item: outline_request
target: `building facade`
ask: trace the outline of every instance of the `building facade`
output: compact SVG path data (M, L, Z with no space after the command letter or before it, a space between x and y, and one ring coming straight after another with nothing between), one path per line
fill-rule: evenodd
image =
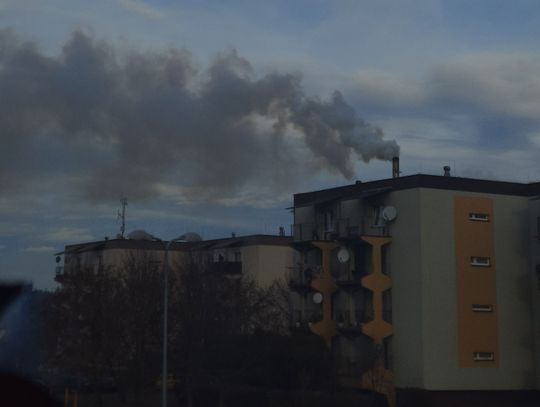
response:
M393 403L394 388L441 391L470 390L540 390L540 199L540 183L525 184L490 181L443 176L418 175L399 177L395 173L395 178L294 195L293 244L300 258L289 279L293 293L293 322L296 328L310 331L323 337L335 353L342 382L357 387L370 388L388 395Z
M188 255L196 255L199 261L204 261L209 271L221 272L231 275L243 275L248 276L261 286L268 286L277 279L285 277L293 265L293 258L294 252L290 245L292 238L284 236L264 235L255 235L209 240L193 239L194 234L188 234L188 240L171 243L167 261L172 268L183 263ZM95 271L121 269L130 256L139 256L158 268L162 269L167 241L128 239L108 239L100 241L70 245L66 246L64 252L57 254L56 280L60 282L67 276L82 268L89 268Z

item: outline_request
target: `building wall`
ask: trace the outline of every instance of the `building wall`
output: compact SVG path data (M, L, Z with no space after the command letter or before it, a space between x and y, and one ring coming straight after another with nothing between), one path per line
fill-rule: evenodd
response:
M395 206L399 212L397 218L389 224L392 243L388 246L390 263L391 276L393 284L391 291L392 301L392 322L394 333L390 340L390 365L395 374L395 386L403 388L424 388L424 353L423 316L424 308L422 272L421 267L420 211L420 192L417 188L390 193L385 200L383 204Z
M535 374L533 360L532 319L530 307L529 266L526 213L528 205L528 198L428 189L420 189L420 221L422 300L422 327L424 389L432 390L476 390L532 388ZM491 199L493 204L493 220L496 266L496 306L498 353L498 365L491 367L464 368L459 366L456 264L454 218L454 197L479 197ZM397 334L393 340L400 340ZM394 237L394 246L398 239ZM399 321L396 314L395 322ZM395 284L395 293L398 288Z
M420 388L428 390L509 390L540 389L540 268L540 243L536 220L540 215L540 201L521 196L414 187L360 199L340 200L295 209L295 223L323 223L322 213L334 204L337 221L347 220L350 224L361 223L378 205L394 205L398 210L398 217L386 226L393 241L386 248L386 268L393 282L391 291L393 335L388 342L389 366L395 373L395 385L399 388ZM475 208L490 215L490 222L486 225L468 222L468 213ZM492 265L481 272L471 266L470 257L475 255L491 257ZM473 351L493 351L496 359L491 362L474 361ZM473 313L472 304L493 303L494 313ZM350 357L354 354L348 344L341 340L340 351ZM333 305L345 307L343 292L337 292ZM377 234L377 228L363 229L364 234ZM306 234L294 240L312 240ZM341 240L339 245L351 245L351 241ZM502 194L511 192L504 184Z
M251 245L253 246L246 246L242 248L242 264L243 274L250 276L262 287L267 287L280 278L284 280L294 265L294 251L291 247L287 246Z
M535 386L537 390L540 390L540 225L538 219L540 216L540 199L531 199L529 202L529 210L528 217L529 231L528 235L529 239L530 259L530 273L529 277L533 319L533 333L535 345L535 365L536 377Z
M529 245L530 237L527 217L528 211L528 198L505 196L498 196L494 199L495 223L495 247L497 258L497 301L499 308L498 317L500 357L500 384L512 388L534 388L535 379L533 325L533 319L530 286L530 275L529 270L530 256ZM505 379L501 378L503 374L509 378Z
M195 256L201 256L201 260L205 260L212 256L217 262L220 253L223 257L223 261L229 262L242 261L242 273L251 277L261 286L270 286L276 279L285 278L287 274L294 265L294 251L290 246L254 245L218 249L208 252L203 251L194 253ZM105 269L112 267L117 270L121 269L130 256L135 256L135 258L145 259L153 263L161 269L163 267L164 255L164 250L143 250L119 248L100 250L92 250L76 254L66 254L65 263L65 272L76 270L79 263L83 267L90 267L96 271L101 265ZM184 262L188 254L184 251L170 250L169 255L169 265L174 268Z
M141 250L118 248L113 249L97 250L92 250L80 253L66 254L64 261L65 272L75 271L79 267L89 267L97 272L100 266L106 269L111 267L117 270L121 269L131 255L142 258L146 257L149 260L155 262L158 266L162 267L164 258L164 250ZM169 251L169 263L172 267L183 260L184 253L176 251Z

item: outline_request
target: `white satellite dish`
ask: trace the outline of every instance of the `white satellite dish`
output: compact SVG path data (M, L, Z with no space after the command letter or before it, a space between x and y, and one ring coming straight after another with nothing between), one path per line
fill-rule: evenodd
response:
M140 240L153 241L157 239L152 235L145 231L140 229L132 231L127 235L128 239L133 240Z
M390 221L394 220L397 216L397 209L393 206L387 206L383 208L382 213L382 218L386 221Z
M338 261L341 263L346 263L350 258L350 254L348 250L346 248L342 247L343 248L340 248L337 254Z
M313 302L316 304L321 304L323 301L323 294L319 292L316 292L313 296Z

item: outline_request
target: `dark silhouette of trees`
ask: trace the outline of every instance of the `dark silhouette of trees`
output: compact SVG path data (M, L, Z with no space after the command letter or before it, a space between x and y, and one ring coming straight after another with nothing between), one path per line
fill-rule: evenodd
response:
M179 398L192 405L194 396L203 389L213 389L222 401L230 389L246 386L288 390L322 388L332 381L327 378L332 371L327 349L317 336L292 334L288 332L289 318L288 289L282 281L263 289L245 276L213 272L200 254L188 253L182 262L172 265L169 275L169 364L170 382ZM45 306L45 334L48 352L48 366L61 370L90 389L99 392L108 387L123 392L136 392L157 388L161 372L163 305L163 276L161 267L147 254L135 253L127 257L121 268L96 270L86 269L73 270L63 277L61 287L47 299Z
M76 385L84 384L93 387L99 387L112 380L124 368L123 335L120 319L122 314L119 308L124 295L122 286L117 275L106 270L98 273L91 269L80 268L71 276L65 276L62 287L47 299L44 309L44 325L48 365L53 368L61 369L67 376L80 379Z

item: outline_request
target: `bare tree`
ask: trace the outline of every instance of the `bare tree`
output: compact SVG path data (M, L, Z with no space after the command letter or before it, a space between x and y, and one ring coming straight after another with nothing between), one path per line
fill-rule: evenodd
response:
M118 322L118 306L123 294L116 274L105 271L96 273L93 269L81 268L65 276L62 286L48 299L44 309L45 335L48 348L48 365L63 370L68 376L73 377L99 391L105 382L114 379L115 373L123 368L123 358L120 350L123 344L122 326Z

